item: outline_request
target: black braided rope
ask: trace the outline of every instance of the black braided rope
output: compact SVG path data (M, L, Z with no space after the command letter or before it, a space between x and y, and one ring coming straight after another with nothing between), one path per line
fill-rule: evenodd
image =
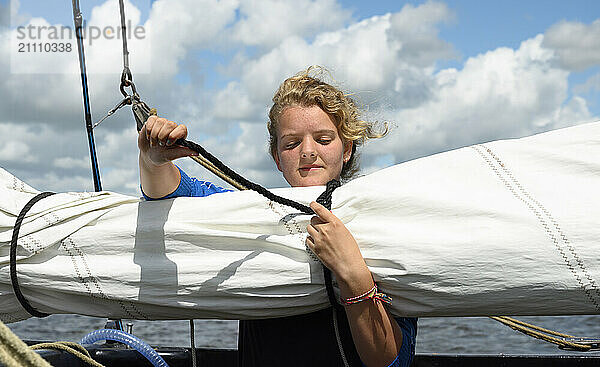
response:
M332 310L332 316L340 355L345 366L349 366L346 357L346 351L349 346L345 346L343 341L340 337L337 325L340 315L344 315L343 307L337 303L334 290L331 270L324 265L322 265L325 286L327 294ZM331 210L333 191L341 185L338 180L332 180L327 183L325 191L317 198L316 202L322 205L329 210Z
M249 189L255 191L270 200L293 208L305 214L314 214L314 211L308 206L272 193L261 185L252 182L237 173L231 169L198 144L187 140L179 139L176 143L182 146L192 149L200 154L225 174L244 186Z
M23 208L19 214L14 225L10 248L10 274L13 291L18 301L27 312L33 316L40 318L49 316L50 315L37 310L30 304L24 296L20 288L18 281L16 264L17 246L17 242L20 228L26 214L30 210L33 205L44 198L56 194L52 192L43 192L33 197Z
M317 198L316 202L322 205L329 210L331 210L332 200L332 195L334 190L340 186L340 182L337 180L332 180L327 183L326 190ZM331 271L323 264L323 272L325 281L325 285L330 304L335 308L338 304L334 292Z

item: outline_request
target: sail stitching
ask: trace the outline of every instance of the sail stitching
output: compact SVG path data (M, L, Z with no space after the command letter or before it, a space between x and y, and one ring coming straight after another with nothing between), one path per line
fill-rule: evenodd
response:
M490 148L484 145L471 146L487 162L490 167L513 195L527 206L538 219L540 223L544 228L569 269L572 273L587 297L597 310L600 310L600 304L597 298L599 291L595 283L589 274L583 262L562 230L556 220L552 217L547 209L537 200L532 197L517 180L510 170L506 166ZM578 272L577 267L581 271L590 282L591 286L597 295L595 297ZM551 222L560 237L556 236L548 222ZM569 258L568 253L572 256L577 264L573 264L573 261ZM560 238L567 248L562 247ZM504 175L499 171L498 166L504 173ZM507 176L510 182L503 176ZM516 191L515 185L519 192Z
M79 276L80 281L86 286L90 295L94 296L85 279L90 280L95 287L97 291L102 297L103 299L110 300L110 299L102 290L97 278L93 276L91 271L85 258L84 253L75 243L71 237L67 237L72 247L80 258L86 271L88 276L84 279L79 273L77 266L75 262L73 253L69 251L67 247L65 247L72 259L75 268ZM62 219L54 212L49 213L54 217L55 222L53 223L47 219L45 220L50 224L59 223ZM117 300L122 309L129 315L133 318L132 314L127 308L122 300ZM147 319L148 317L143 314L133 303L129 302L127 303L140 315Z
M600 291L596 283L587 270L583 261L576 251L572 244L566 236L556 220L542 204L528 193L515 178L512 173L500 159L487 146L488 151L517 186L521 191L525 195L534 203L538 206L554 226L560 237L570 253L575 260L580 270L588 280L590 285L595 292L597 297ZM594 304L598 310L600 308L597 298L596 297ZM584 289L587 289L581 280L580 283Z
M77 247L72 238L68 237L61 242L65 245L64 248L70 256L76 273L78 278L88 291L90 297L98 297L107 300L111 300L103 291L96 278L92 275L83 253L79 247ZM122 300L116 300L119 305L128 316L133 319L137 318L125 305ZM81 269L80 268L77 263L77 258L80 258L85 269ZM147 319L147 317L134 307L135 311ZM96 293L90 288L90 283L94 286ZM85 277L81 274L85 270L87 276Z
M25 186L24 182L20 180L13 176L13 180L12 189L15 191L25 192Z
M100 293L104 295L104 298L109 299L104 293L101 288L100 282L98 281L97 277L92 276L92 274L87 262L85 259L83 251L78 247L73 244L74 249L77 251L84 265L87 272L93 283ZM148 316L141 312L135 305L135 304L131 302L126 303L139 315L145 319L148 319ZM127 313L125 302L119 299L115 301L117 301L123 310L124 309Z
M292 218L289 220L284 220L282 221L284 225L288 231L291 235L302 234L303 232L300 227L297 221ZM283 212L276 210L274 205L274 201L269 200L269 206L273 212L280 216L284 217L284 218L290 214L285 210L285 206L283 204L277 203L279 205ZM306 253L307 253L312 261L321 262L318 258L308 246L305 241L304 245ZM291 228L290 223L294 225L295 231Z
M286 221L288 220L284 220L283 223L290 235L293 235L299 233L300 231L299 227L296 222L292 220ZM277 216L281 216L285 217L288 213L283 212L276 209L274 205L274 201L270 200L269 199L268 204L269 207ZM296 229L296 231L290 226L290 222L295 225Z
M42 247L42 245L39 240L28 234L28 235L22 237L18 239L17 245L28 251L34 255L38 253L37 249Z
M100 293L104 294L101 288L101 285L97 278L98 277L92 277L92 274L87 262L85 259L83 251L78 247L74 245L75 250L79 253L87 272L90 276L94 284ZM131 313L127 311L127 305L134 310L135 313L145 319L149 319L149 317L144 313L132 302L125 302L119 299L115 299L119 304L123 310L125 310L129 314ZM106 300L110 298L105 295ZM138 319L141 317L134 317Z

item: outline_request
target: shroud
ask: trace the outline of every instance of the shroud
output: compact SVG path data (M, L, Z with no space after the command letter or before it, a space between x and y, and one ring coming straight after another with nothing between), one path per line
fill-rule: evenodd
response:
M409 316L546 315L598 314L600 310L600 257L596 252L600 247L600 123L595 122L524 138L476 145L407 162L355 179L333 192L333 211L354 235L379 286L393 298L392 313ZM208 318L237 319L277 317L311 312L328 306L320 263L309 256L304 244L309 216L270 201L251 191L216 194L205 198L182 198L150 202L112 192L61 193L39 201L26 215L18 242L18 274L23 293L34 307L45 313L73 313L103 317L135 319L175 319ZM29 317L13 295L9 273L9 245L17 213L38 192L0 168L0 320L8 323ZM277 194L308 204L323 191L323 187L274 189Z

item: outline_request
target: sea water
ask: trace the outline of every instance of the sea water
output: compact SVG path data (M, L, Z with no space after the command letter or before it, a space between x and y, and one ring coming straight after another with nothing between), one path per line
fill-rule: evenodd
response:
M471 318L421 318L418 323L417 353L466 354L569 354L582 353L560 350L555 345L540 341L517 332L491 319L483 317ZM89 332L103 327L107 319L72 315L53 315L42 319L30 319L7 325L22 339L45 341L53 340L78 341ZM190 346L189 321L151 321L123 320L133 323L133 333L151 345L170 346ZM557 331L576 336L600 338L600 315L594 316L528 317L517 317L518 319ZM197 347L237 348L237 321L212 320L195 320L195 342ZM587 354L600 352L585 352Z

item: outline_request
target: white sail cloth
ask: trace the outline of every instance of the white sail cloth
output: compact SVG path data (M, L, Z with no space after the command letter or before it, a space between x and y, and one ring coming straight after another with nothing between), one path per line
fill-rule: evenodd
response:
M352 181L333 192L333 211L353 233L380 288L393 297L392 313L412 316L596 314L600 312L600 123L591 123L521 139L501 141L464 148L404 163ZM20 230L18 245L18 276L24 295L35 308L46 313L71 313L118 318L151 319L226 318L236 319L275 317L306 313L328 305L320 264L311 258L305 249L305 230L309 217L248 191L219 194L204 198L182 198L153 202L114 193L61 193L42 200L29 211ZM29 317L14 297L9 274L9 246L16 215L37 191L0 169L0 320L10 322ZM307 204L323 192L323 187L276 189L276 193Z

